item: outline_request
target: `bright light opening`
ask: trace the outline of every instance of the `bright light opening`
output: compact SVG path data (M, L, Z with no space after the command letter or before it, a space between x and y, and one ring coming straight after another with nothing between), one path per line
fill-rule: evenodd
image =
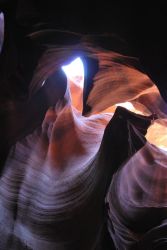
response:
M133 105L131 104L133 103L127 102L123 102L125 103L120 103L116 104L116 106L120 106L125 108L131 111L134 111L135 109Z
M83 89L84 81L84 66L82 61L80 57L77 58L69 64L64 66L62 66L62 69L65 73L68 79L70 80L78 86Z

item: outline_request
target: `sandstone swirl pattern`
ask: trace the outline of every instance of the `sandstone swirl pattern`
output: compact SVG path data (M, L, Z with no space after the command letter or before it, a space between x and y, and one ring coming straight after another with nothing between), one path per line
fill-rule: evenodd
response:
M155 146L146 141L145 135L149 126L155 131L158 125L163 129L159 136L164 137L163 130L166 124L166 106L159 94L157 89L146 75L124 62L126 58L115 53L83 45L75 48L51 48L42 57L31 85L31 91L37 91L40 85L69 54L82 49L86 55L95 58L99 61L99 70L94 79L94 84L87 101L92 108L89 114L85 116L71 104L70 95L65 94L65 101L61 100L53 107L48 110L40 127L27 137L19 141L12 147L4 168L0 182L0 250L28 249L35 250L104 250L102 244L106 219L108 210L108 229L117 249L135 249L136 244L142 245L147 239L147 232L153 228L165 224L166 216L166 209L163 209L162 221L153 220L160 209L166 207L166 178L167 172L166 167L167 153L158 147L159 140L155 140L158 145ZM127 106L127 102L132 104L133 113L122 107L117 107L116 103ZM153 223L147 227L144 218ZM148 137L150 141L155 139L149 133ZM152 208L158 209L151 214ZM57 66L53 64L57 57ZM140 231L135 231L137 224ZM158 117L157 122L153 120ZM154 100L150 97L154 95ZM156 105L155 100L159 100ZM151 114L156 112L156 116Z

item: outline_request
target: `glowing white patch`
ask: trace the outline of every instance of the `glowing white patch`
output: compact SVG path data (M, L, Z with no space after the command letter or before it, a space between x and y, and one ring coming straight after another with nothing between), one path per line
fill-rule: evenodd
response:
M77 58L69 64L64 66L62 66L62 69L65 73L68 79L70 80L77 85L83 89L84 81L84 66L82 61L81 58L77 57L79 58Z
M129 102L125 102L123 103L119 103L115 105L117 106L121 106L128 109L129 110L133 111L135 109L133 105L131 105L133 104Z
M167 148L163 146L159 145L158 147L163 150L167 152Z
M45 83L45 80L44 80L41 85L42 87Z

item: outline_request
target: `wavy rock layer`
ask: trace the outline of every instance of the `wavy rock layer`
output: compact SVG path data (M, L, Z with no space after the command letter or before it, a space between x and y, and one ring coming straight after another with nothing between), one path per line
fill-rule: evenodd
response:
M107 199L110 208L109 211L109 228L118 249L139 249L136 247L140 246L140 249L158 249L164 240L164 235L159 234L160 230L164 233L166 222L167 208L167 167L166 169L167 156L166 152L146 142L146 145L141 149L125 164L121 168L114 176L108 193Z
M1 234L0 243L1 249L12 249L16 246L13 242L17 239L29 248L34 249L93 249L100 239L99 236L103 228L103 209L104 187L99 184L104 182L104 176L101 176L94 163L94 158L99 148L105 126L111 117L111 115L97 115L90 118L80 117L77 111L72 109L70 106L66 106L58 113L54 110L49 110L46 115L42 128L36 131L22 141L17 143L13 148L7 161L3 175L0 184L0 193L1 197L0 204L0 228Z
M1 241L1 249L25 249L24 245L30 249L103 249L101 244L103 233L105 220L104 207L104 200L106 192L110 183L112 174L118 169L121 163L125 161L129 154L133 154L129 147L129 137L136 142L135 148L137 150L142 147L144 141L137 140L139 132L145 134L151 120L138 115L135 115L125 109L119 107L110 122L111 115L95 115L88 118L81 117L76 110L67 105L58 113L54 110L49 110L43 123L42 129L36 131L24 140L16 144L11 152L5 167L0 186L1 199L0 203L1 209L0 219ZM136 127L138 132L129 130L129 122ZM115 134L115 128L121 131L121 135ZM109 121L108 125L103 136L104 128ZM119 152L124 152L121 156Z
M56 106L49 108L40 127L24 139L19 141L12 147L0 180L0 250L22 250L26 249L33 250L104 250L103 241L108 214L108 229L116 247L120 249L146 249L146 245L157 243L156 228L162 236L166 225L166 179L167 173L165 164L167 160L166 152L158 148L160 143L164 145L164 141L157 140L155 136L157 129L157 123L162 128L166 127L166 105L148 77L127 64L123 63L126 58L114 53L85 45L63 48L50 48L42 57L36 71L30 87L32 93L38 90L43 82L68 58L75 52L81 51L88 56L97 59L99 63L99 71L95 76L93 86L88 99L88 104L92 107L86 118L71 104L70 95L74 97L73 93L66 92L63 100L58 101ZM117 107L117 103L126 103L130 102L133 112L121 107ZM164 236L158 238L160 244L164 242ZM161 129L160 137L164 137L165 130ZM149 141L157 145L151 145L145 138L146 133ZM149 125L151 130L147 132ZM153 120L158 117L157 122Z

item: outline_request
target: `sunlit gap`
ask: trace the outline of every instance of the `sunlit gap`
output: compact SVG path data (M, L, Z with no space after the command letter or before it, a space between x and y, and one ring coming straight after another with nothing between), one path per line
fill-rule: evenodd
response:
M162 124L160 124L155 121L147 130L146 138L149 142L150 143L167 152L167 127ZM131 102L126 102L122 103L119 103L115 105L117 106L121 106L133 112L138 114L145 115L145 113L141 111L137 110Z
M81 93L83 88L84 80L84 66L82 61L80 57L78 57L69 64L68 65L62 66L62 69L65 73L69 82L69 85L72 86L73 84L77 87L69 89L72 91L73 101L74 106L81 110L81 106L77 103L80 103L81 99ZM155 145L162 150L165 150L167 153L167 127L163 125L158 123L155 121L148 129L147 131L146 138L150 143ZM111 107L105 110L105 112L114 112L116 107L121 106L133 112L141 115L145 115L147 116L149 114L145 114L145 111L141 109L141 110L134 106L133 103L129 102L125 102L121 103L116 103L115 108Z
M67 77L67 79L68 79L74 83L78 86L83 89L84 85L84 66L82 61L80 57L77 58L70 63L70 64L62 66L62 69L65 73Z

